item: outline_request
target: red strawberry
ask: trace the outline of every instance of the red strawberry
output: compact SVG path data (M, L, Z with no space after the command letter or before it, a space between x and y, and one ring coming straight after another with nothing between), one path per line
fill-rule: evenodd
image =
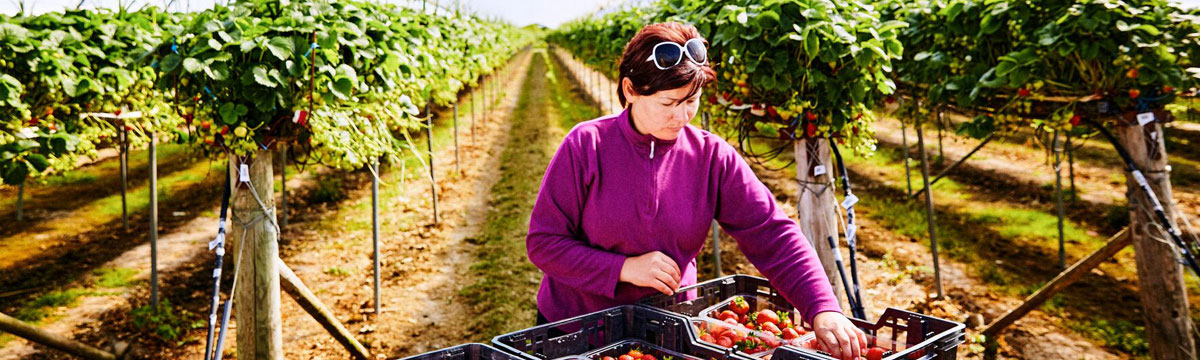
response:
M749 306L745 299L740 296L734 298L732 302L730 307L734 313L739 315L743 315L747 314L749 310Z
M1135 99L1139 97L1140 95L1140 90L1138 89L1131 89L1129 92L1129 96L1131 99Z
M644 354L641 358L641 360L657 360L653 355L649 354Z
M735 106L742 106L743 104L744 103L740 100L742 99L734 98L732 101Z
M733 347L734 342L731 338L727 337L719 337L721 338L717 339L715 343L719 346L726 348L730 348Z
M1133 68L1126 72L1126 77L1130 79L1135 79L1137 78L1139 74L1138 72L1138 68Z
M122 113L121 109L118 109L113 112L114 115L118 116Z
M739 324L735 319L731 318L727 318L723 320L724 322L734 326L740 325Z
M1025 88L1022 88L1018 90L1018 95L1021 97L1027 97L1031 95L1031 91Z
M610 356L605 356L600 360L616 360L616 359Z
M1070 124L1073 126L1077 126L1079 125L1081 121L1081 117L1078 115L1074 115L1070 120Z
M886 352L886 350L878 347L872 347L866 351L864 356L869 360L881 360Z
M40 121L38 117L32 117L28 122L29 125L32 126L36 126L38 125Z
M716 341L714 337L710 334L705 334L700 336L700 340L706 342L711 343L715 343ZM604 360L608 360L610 359L606 359Z
M814 137L816 133L817 129L816 125L812 122L808 122L806 125L806 135L809 137Z
M204 130L209 130L211 127L211 123L208 121L202 121L201 126Z
M801 336L800 335L795 329L791 328L784 328L781 333L781 337L786 340L790 340L799 338Z
M765 324L769 323L777 325L779 322L779 317L775 312L770 310L764 309L757 313L755 318L755 322L759 324ZM778 330L777 326L775 330Z
M723 310L717 317L718 320L734 319L736 321L738 318L738 314L733 311L729 310Z
M632 356L628 355L622 355L617 359L622 360L635 360Z
M229 130L229 128L227 125L223 125L221 129L220 130L220 134L223 135L227 134Z
M888 104L896 103L895 102L896 100L894 96L889 96L885 98L885 102Z
M710 95L708 99L711 105L712 104L717 104L718 102L717 97L714 95Z
M763 323L762 328L763 331L769 332L773 334L778 336L778 335L782 334L782 332L778 327L776 323L766 322L767 323Z
M777 110L772 106L768 106L766 110L767 110L771 117L779 117Z
M194 115L192 114L184 114L182 117L184 118L186 123L189 125L191 124L194 117Z
M1174 88L1169 85L1163 85L1162 90L1164 94L1168 94L1174 91Z
M855 127L852 127L852 132L854 135L858 135L859 131L859 130L857 126L853 126ZM860 116L861 118L861 115Z
M722 95L723 98L727 101L731 101L732 99L732 95L728 92L724 92Z
M814 121L817 119L817 115L811 112L806 112L806 119L810 121Z

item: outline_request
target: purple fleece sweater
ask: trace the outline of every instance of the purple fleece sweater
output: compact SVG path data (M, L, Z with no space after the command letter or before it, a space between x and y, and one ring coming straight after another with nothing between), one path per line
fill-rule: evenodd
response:
M537 299L538 309L552 322L636 301L657 291L618 281L624 259L659 250L674 259L682 271L681 287L696 283L696 258L705 244L712 219L737 240L740 250L798 310L809 324L819 312L841 311L817 256L796 222L788 218L746 163L723 138L688 125L676 140L669 141L638 133L632 126L628 111L578 124L565 138L548 166L534 206L526 241L529 260L545 273Z

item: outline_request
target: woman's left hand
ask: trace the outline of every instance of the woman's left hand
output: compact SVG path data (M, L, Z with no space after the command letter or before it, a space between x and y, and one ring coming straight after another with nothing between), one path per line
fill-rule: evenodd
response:
M829 311L820 313L813 319L813 326L816 337L823 346L833 357L843 360L856 360L861 356L862 350L867 347L866 335L841 313Z

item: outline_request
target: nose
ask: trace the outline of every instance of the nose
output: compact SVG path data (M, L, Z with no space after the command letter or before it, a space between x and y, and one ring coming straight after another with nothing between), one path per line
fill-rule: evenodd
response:
M675 107L675 111L673 112L672 117L673 124L680 124L680 126L684 125L690 121L688 114L688 107L686 103L685 104L681 104Z

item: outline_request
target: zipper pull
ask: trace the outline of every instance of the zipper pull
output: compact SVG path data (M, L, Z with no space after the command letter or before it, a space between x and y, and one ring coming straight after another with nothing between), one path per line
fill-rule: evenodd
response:
M649 154L650 159L652 159L654 158L655 140L652 139L650 149L650 156Z

